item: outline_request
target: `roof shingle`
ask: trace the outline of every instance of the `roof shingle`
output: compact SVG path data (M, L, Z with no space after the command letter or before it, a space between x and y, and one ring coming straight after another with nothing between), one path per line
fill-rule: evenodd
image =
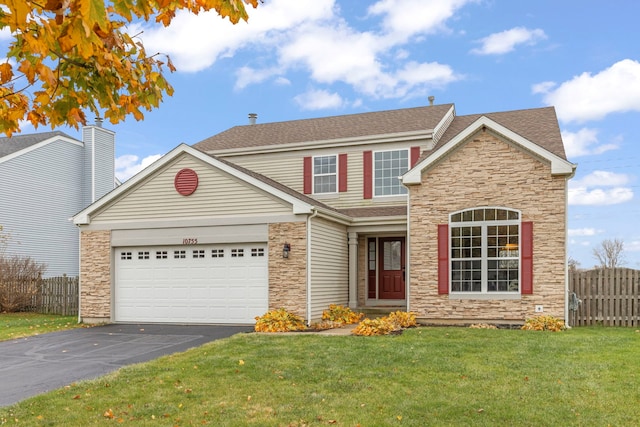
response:
M59 136L73 139L68 135L59 131L54 131L48 132L34 134L16 135L9 137L4 137L0 138L0 158L9 155L56 136Z
M306 142L321 141L420 131L433 130L451 108L453 104L438 105L403 109L318 118L250 125L236 126L195 144L194 147L206 152L213 151Z

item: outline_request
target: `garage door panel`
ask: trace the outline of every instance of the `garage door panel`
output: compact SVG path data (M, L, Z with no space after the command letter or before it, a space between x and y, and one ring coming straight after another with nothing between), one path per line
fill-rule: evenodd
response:
M180 323L255 323L255 317L267 311L268 303L268 269L266 243L240 244L151 247L116 249L116 280L114 296L115 304L115 321L122 321Z

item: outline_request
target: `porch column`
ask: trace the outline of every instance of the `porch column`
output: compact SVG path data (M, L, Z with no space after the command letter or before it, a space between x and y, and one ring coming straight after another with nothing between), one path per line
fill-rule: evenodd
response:
M348 232L349 261L349 307L353 309L357 308L357 282L358 260L358 235L354 232Z

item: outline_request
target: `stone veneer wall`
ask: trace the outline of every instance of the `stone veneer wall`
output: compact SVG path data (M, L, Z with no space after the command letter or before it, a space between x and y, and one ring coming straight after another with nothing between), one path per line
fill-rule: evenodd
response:
M269 224L269 310L283 308L305 318L307 314L306 306L307 300L307 271L306 267L307 255L307 233L306 222L292 222L288 223L275 223ZM284 243L289 243L291 247L289 258L285 259L282 254Z
M111 315L111 249L110 242L112 233L108 230L100 230L98 231L81 231L81 257L80 280L80 317L82 321L88 323L109 322Z
M510 321L522 321L535 315L534 305L543 305L545 314L564 318L566 201L566 177L551 175L550 166L519 148L500 139L489 131L479 131L465 144L422 174L422 185L412 186L410 190L410 238L411 243L410 286L410 309L422 319L450 322L469 320ZM448 213L477 206L495 206L522 210L522 221L533 221L534 243L534 278L532 295L524 295L518 300L457 299L448 295L439 295L437 289L437 225L448 223Z

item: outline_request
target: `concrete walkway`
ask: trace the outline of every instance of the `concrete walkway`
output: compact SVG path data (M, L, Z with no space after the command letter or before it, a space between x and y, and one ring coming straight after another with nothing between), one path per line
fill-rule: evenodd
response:
M161 356L178 352L239 333L254 331L252 326L200 325L173 325L114 324L109 325L69 330L8 341L0 342L0 407L10 405L32 396L65 386L74 382L95 378L118 369L123 366L151 360Z

